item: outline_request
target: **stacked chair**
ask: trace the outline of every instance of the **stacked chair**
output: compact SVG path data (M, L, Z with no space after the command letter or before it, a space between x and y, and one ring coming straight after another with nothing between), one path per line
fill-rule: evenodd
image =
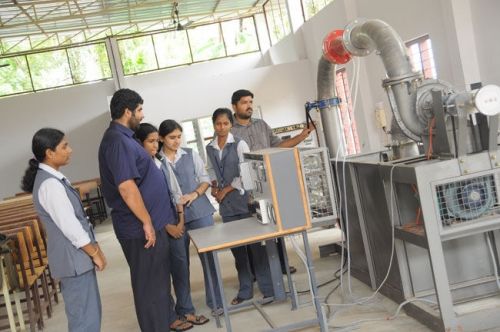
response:
M10 284L10 290L13 294L15 300L22 293L26 304L30 331L36 331L36 326L40 329L44 327L43 315L46 311L47 317L51 317L52 311L52 297L57 304L58 298L57 282L51 276L47 258L46 239L42 224L38 218L33 205L31 196L27 195L0 202L0 232L8 237L11 257L17 273L17 280L11 280L5 274L3 279ZM19 312L19 306L16 302L17 314L19 318L19 324L22 329L24 323L24 317L23 312ZM4 295L4 303L9 314L11 304ZM9 317L9 324L12 331L12 317ZM4 271L7 266L3 265Z
M100 178L95 178L97 179L92 179L73 183L73 186L79 191L81 200L89 218L90 222L95 226L98 220L101 224L107 217L107 211L103 196L101 192L101 187Z

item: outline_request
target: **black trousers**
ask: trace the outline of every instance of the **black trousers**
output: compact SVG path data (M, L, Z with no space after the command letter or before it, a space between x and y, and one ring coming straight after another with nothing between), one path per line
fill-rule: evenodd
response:
M136 313L140 328L142 332L162 332L169 331L169 325L176 319L175 314L172 317L172 310L170 300L170 278L169 247L168 236L165 230L162 229L156 232L156 241L155 246L148 249L144 249L145 239L119 240L129 266Z
M287 273L286 272L286 268L284 256L284 251L282 245L283 242L284 244L284 239L285 238L281 237L276 239L277 241L277 249L280 261L281 269L283 274ZM250 267L252 273L255 277L255 269L253 265L252 253L249 249L249 251L247 251L249 259Z

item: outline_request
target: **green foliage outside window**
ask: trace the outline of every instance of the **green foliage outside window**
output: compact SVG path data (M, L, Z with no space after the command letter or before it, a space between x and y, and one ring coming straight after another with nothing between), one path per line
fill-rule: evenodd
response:
M109 65L107 51L104 43L96 44L72 48L68 49L69 61L73 77L74 83L79 83L93 81L111 77L111 70Z
M198 27L188 30L189 37L194 61L201 61L218 58L225 56L225 49L219 24L211 24Z
M163 33L155 34L153 36L155 48L160 69L163 68L185 64L192 62L188 39L186 31L172 31Z
M225 43L228 55L246 53L259 50L259 47L254 22L252 18L244 18L246 19L234 20L221 23Z
M0 68L0 96L25 92L33 90L30 78L27 64L25 55L15 57L0 59L0 65L8 64L8 66Z
M328 4L334 0L302 0L303 9L304 9L305 20L308 20L317 13Z
M104 43L94 44L58 50L4 58L0 58L0 65L5 64L9 66L0 67L0 96L3 96L82 83L92 81L106 79L112 77L106 48Z
M119 51L125 75L158 69L158 65L156 61L155 52L153 45L152 35L120 40L118 41Z
M28 63L29 65L34 88L36 90L68 85L73 83L67 58L66 51L64 50L59 50L55 51L45 52L27 55Z

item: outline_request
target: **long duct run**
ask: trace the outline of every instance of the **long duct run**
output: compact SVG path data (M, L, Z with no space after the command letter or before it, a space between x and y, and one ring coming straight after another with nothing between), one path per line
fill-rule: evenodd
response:
M413 71L403 42L395 30L386 23L380 20L364 20L358 19L349 24L343 32L338 30L329 34L324 41L324 57L329 61L336 63L344 63L350 60L350 56L366 56L376 50L382 60L386 70L388 78L382 82L388 92L394 117L402 132L412 140L419 141L424 133L426 124L419 120L416 110L417 84L422 75ZM324 83L320 78L320 73L318 73L318 96L321 92L329 89L319 85ZM319 71L327 67L320 64Z
M324 100L333 98L336 96L335 85L335 65L322 57L319 62L318 67L317 82L318 96L318 100ZM320 108L321 121L326 145L328 148L331 156L335 156L335 147L339 147L342 143L338 138L338 132L336 124L337 110L337 106L325 106L324 108Z

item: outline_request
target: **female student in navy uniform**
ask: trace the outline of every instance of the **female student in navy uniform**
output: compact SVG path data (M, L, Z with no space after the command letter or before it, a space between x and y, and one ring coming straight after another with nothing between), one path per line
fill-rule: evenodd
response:
M183 205L175 198L177 194L172 189L172 180L168 175L168 170L162 161L163 157L158 152L159 134L155 126L144 122L136 132L136 136L141 142L143 146L154 159L157 165L162 171L165 176L167 182L178 213L178 223L175 225L167 225L167 231L169 235L170 247L170 255L171 263L173 267L171 271L172 279L176 296L175 311L178 316L185 321L183 326L181 326L184 330L193 326L192 324L199 325L206 324L209 320L205 317L195 315L195 310L192 302L190 289L189 266L189 253L185 248L185 242L190 240L185 232L185 215ZM172 307L174 302L172 298Z
M159 153L163 161L164 169L170 180L169 182L176 202L184 206L184 218L186 231L197 229L214 225L213 214L215 210L209 200L205 193L210 185L210 179L206 170L204 162L196 151L189 148L181 147L183 130L180 124L173 120L168 119L162 122L159 128L159 133L161 144L161 148ZM207 306L213 309L212 315L222 314L222 303L217 283L215 268L212 255L208 255L209 265L208 267L204 258L200 257L204 276L204 280L206 300ZM213 299L210 292L208 278L209 272L214 285L216 300ZM189 250L190 240L188 236L185 236L185 249L187 254L189 267Z
M45 227L48 239L47 250L50 269L53 277L61 281L61 289L64 300L69 332L99 332L101 325L101 303L95 270L102 271L106 266L106 259L95 238L92 227L87 218L78 193L59 169L69 163L72 150L63 132L59 130L50 128L43 128L36 132L32 140L32 151L35 157L29 161L29 166L22 180L22 190L33 193L33 202L36 210Z
M230 110L226 108L218 108L212 115L213 126L216 134L213 140L206 146L207 158L209 162L209 172L213 185L211 193L219 203L219 212L224 223L251 217L252 215L248 208L248 194L242 187L239 164L244 160L243 154L250 151L246 141L232 135L230 131L233 123L233 116ZM236 305L253 297L253 276L250 269L247 250L251 250L256 279L264 298L270 298L274 295L266 250L260 243L230 249L235 259L239 283L239 290L237 295L230 304Z

